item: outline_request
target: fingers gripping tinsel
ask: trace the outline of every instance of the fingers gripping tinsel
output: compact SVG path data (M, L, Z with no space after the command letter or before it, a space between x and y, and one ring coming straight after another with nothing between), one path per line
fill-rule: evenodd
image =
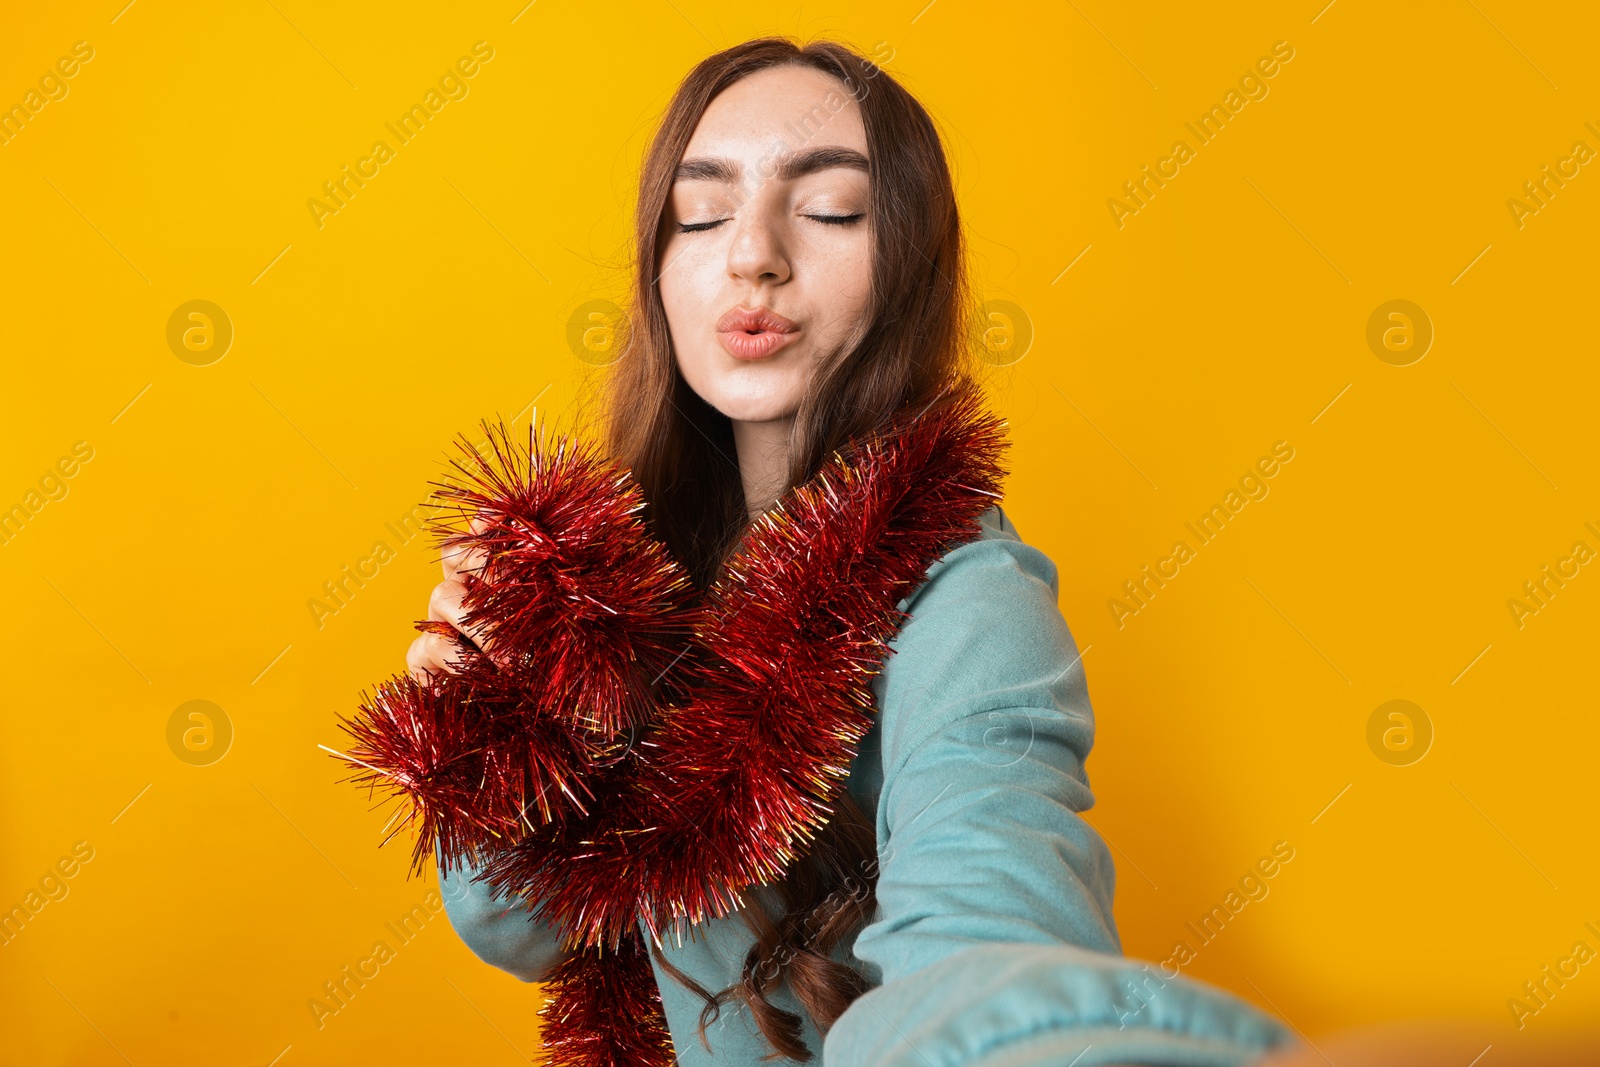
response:
M360 784L386 787L410 805L394 822L418 829L412 863L419 873L436 845L449 863L507 845L540 824L582 815L594 801L595 774L628 748L628 736L654 720L657 702L653 691L692 642L697 612L690 580L639 518L643 495L624 473L597 458L594 447L562 440L552 450L530 427L528 448L513 448L507 428L484 425L491 452L486 457L462 438L457 446L469 459L451 461L458 477L436 484L428 531L443 551L479 549L486 560L481 573L464 573L464 624L489 632L487 656L463 641L460 674L431 677L425 684L402 674L383 683L345 730L355 739L349 754ZM419 622L418 629L455 634L448 622Z
M364 784L385 786L408 802L418 838L415 860L437 847L448 860L467 855L486 868L480 879L560 929L574 953L550 982L544 1046L557 1067L671 1063L671 1049L640 928L658 945L665 930L729 914L749 888L779 879L826 823L875 709L871 682L906 615L897 608L943 554L978 535L977 517L999 497L1004 421L983 411L977 393L964 391L851 443L753 525L741 548L705 596L695 597L683 570L641 522L638 485L582 448L563 441L552 455L532 439L525 454L491 433L492 459L475 454L466 482L437 492L471 528L437 527L445 547L482 548L489 561L464 598L470 628L488 633L488 655L468 653L462 673L422 685L403 679L386 683L347 728L358 742L347 756Z

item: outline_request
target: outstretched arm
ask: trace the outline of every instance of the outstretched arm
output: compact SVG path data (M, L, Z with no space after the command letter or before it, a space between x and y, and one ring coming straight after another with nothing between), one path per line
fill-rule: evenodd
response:
M878 912L856 938L854 954L880 974L882 984L855 1001L831 1029L824 1043L824 1067L1031 1067L1136 1063L1236 1067L1289 1040L1288 1029L1231 994L1123 956L1113 918L1114 865L1104 842L1080 814L1094 803L1083 764L1093 743L1094 722L1079 654L1056 604L1056 569L1046 556L1020 541L1002 514L984 536L945 555L906 606L910 614L878 684L884 782L878 803Z
M890 835L880 861L877 916L855 941L856 956L881 968L883 984L854 1002L825 1038L824 1067L1051 1067L1141 1063L1230 1067L1249 1063L1288 1037L1285 1028L1227 992L1162 971L1160 965L1122 956L1111 916L1112 864L1101 837L1077 814L1090 800L1075 754L1086 725L1057 710L1012 708L966 715L910 752L881 796Z

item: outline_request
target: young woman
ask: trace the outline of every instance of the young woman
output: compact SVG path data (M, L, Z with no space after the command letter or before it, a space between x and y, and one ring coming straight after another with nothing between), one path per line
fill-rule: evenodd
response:
M652 950L652 962L678 1063L748 1066L773 1056L840 1067L924 1064L1243 1064L1289 1040L1285 1027L1225 993L1123 957L1112 914L1114 866L1105 844L1078 814L1093 803L1084 768L1094 728L1083 669L1057 604L1057 571L994 504L898 605L909 615L872 685L876 711L828 824L779 882L754 889L745 907ZM711 584L757 520L833 455L899 414L929 412L973 394L961 227L942 144L927 113L892 77L845 46L761 38L707 58L679 86L645 159L635 224L638 268L627 348L610 379L606 449L643 487L651 528L702 589ZM452 925L479 957L527 981L544 981L566 957L553 928L484 886L471 867L439 872ZM483 563L469 555L448 559L429 614L476 640L463 615L464 576ZM407 666L418 680L457 667L457 640L429 633L412 643Z

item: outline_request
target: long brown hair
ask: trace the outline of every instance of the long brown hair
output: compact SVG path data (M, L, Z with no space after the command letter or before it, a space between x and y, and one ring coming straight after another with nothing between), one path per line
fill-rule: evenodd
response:
M644 159L635 214L633 286L622 351L605 388L605 450L633 473L645 496L647 521L704 591L734 552L749 522L730 419L699 398L678 372L658 283L667 203L677 165L706 107L723 89L753 72L782 65L810 67L832 75L859 104L868 145L872 258L869 312L849 345L819 363L797 411L791 438L788 487L810 480L835 449L878 427L903 407L939 404L974 385L968 366L969 292L954 188L938 132L924 108L886 72L849 46L826 40L803 44L771 36L745 42L704 59L685 77L670 102ZM875 905L876 846L874 825L847 793L840 794L833 816L808 851L774 887L783 912L776 920L759 904L739 911L755 937L738 983L713 994L655 953L664 970L706 1000L699 1027L701 1041L724 1004L736 999L748 1005L776 1056L808 1061L800 1017L770 1004L767 998L784 979L822 1033L869 987L859 972L830 958L840 939L868 919Z

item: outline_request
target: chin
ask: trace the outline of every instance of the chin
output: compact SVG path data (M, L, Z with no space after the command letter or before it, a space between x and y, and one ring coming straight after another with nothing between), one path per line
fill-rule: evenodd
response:
M742 422L765 422L779 420L793 416L799 405L799 396L774 395L757 397L742 395L727 396L714 393L707 401L717 410L732 420Z
M694 392L715 409L732 420L743 422L764 422L784 419L793 416L800 404L804 383L774 366L741 363L729 370L701 366L697 374L685 376ZM722 355L724 363L731 358Z

